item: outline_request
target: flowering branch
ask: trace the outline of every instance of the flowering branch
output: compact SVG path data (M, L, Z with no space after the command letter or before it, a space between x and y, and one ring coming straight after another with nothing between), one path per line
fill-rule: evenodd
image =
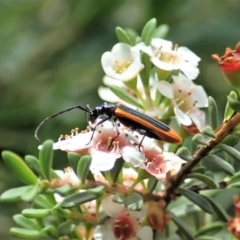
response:
M174 195L176 190L191 171L204 157L208 155L213 148L224 140L224 138L228 136L240 122L240 113L236 113L232 118L227 121L222 123L220 127L216 130L215 135L215 139L210 138L207 142L207 146L203 145L198 147L198 148L193 155L193 160L185 164L177 174L173 177L171 179L168 184L164 193L164 197L167 203L169 203Z

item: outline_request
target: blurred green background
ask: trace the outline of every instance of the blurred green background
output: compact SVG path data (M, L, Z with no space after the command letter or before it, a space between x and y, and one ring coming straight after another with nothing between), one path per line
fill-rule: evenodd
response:
M191 0L178 1L173 0L17 0L0 0L0 149L13 151L23 156L27 154L37 155L38 142L34 138L34 131L41 120L54 113L71 106L80 104L84 106L88 104L94 107L102 103L97 94L97 88L101 85L104 74L100 64L101 55L106 51L110 50L116 42L115 26L133 28L140 31L145 23L153 17L157 18L159 24L167 23L170 27L170 32L167 38L175 43L189 48L201 57L200 68L200 76L194 81L204 86L208 94L214 97L218 104L221 116L224 109L227 94L231 88L224 80L216 63L211 58L211 54L216 53L222 55L227 46L234 48L240 38L240 5L239 0L230 0L226 1L212 0L195 1ZM84 113L76 110L68 114L62 115L45 124L39 133L42 140L51 138L56 141L60 134L70 133L71 128L86 126ZM0 239L15 239L9 235L9 228L14 225L11 216L17 213L24 206L20 204L0 203ZM9 188L21 185L6 169L0 160L0 193ZM62 168L68 166L65 153L55 152L55 168Z

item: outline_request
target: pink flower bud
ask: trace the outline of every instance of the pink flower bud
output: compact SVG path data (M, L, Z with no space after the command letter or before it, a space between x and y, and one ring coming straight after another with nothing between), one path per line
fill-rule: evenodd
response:
M225 77L228 81L228 82L239 90L240 90L240 42L236 45L236 49L234 50L229 49L231 48L226 48L225 53L222 57L220 57L216 54L212 55L213 59L217 60L220 67Z

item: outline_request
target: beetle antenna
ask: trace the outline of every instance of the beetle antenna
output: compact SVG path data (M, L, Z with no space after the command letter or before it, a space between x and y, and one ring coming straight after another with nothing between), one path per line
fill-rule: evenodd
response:
M44 123L50 119L51 119L59 115L72 110L77 108L89 113L92 110L88 108L84 108L78 105L79 106L76 106L66 109L55 114L44 119L38 126L35 131L34 136L37 141L40 142L40 140L38 136L38 132L40 128Z

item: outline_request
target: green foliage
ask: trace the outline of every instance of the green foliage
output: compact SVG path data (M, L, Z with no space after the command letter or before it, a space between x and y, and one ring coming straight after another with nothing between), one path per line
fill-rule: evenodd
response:
M28 154L24 160L18 155L9 151L3 151L2 156L4 163L12 175L27 186L15 187L2 193L0 198L1 202L26 202L28 207L12 218L19 227L11 228L10 232L15 238L34 239L83 239L78 226L83 226L86 231L86 239L92 239L90 232L100 223L104 225L112 217L101 210L101 204L105 198L114 195L112 201L136 214L142 211L147 203L159 203L158 207L150 216L146 215L142 225L150 225L156 231L162 231L168 228L166 235L168 239L178 238L187 239L217 239L220 231L225 230L230 218L230 213L215 195L227 188L240 188L239 166L240 154L238 150L239 132L235 130L236 124L224 132L222 127L238 114L240 103L236 93L231 92L227 99L224 117L219 125L221 109L217 107L219 99L210 97L208 110L209 126L204 127L202 133L194 134L190 141L186 131L183 135L183 145L173 148L179 157L187 161L179 174L172 176L170 171L158 181L157 175L165 174L165 165L159 168L154 165L157 161L162 161L162 153L152 162L143 162L145 168L152 168L157 174L153 176L143 168L134 167L139 176L129 185L124 183L123 167L134 168L128 163L124 162L123 158L117 159L113 168L101 174L102 178L91 169L92 159L91 155L68 152L68 163L60 157L53 157L53 142L49 140L43 143L38 158ZM42 20L31 19L32 28L41 21L45 24L40 34L29 29L24 37L19 30L15 40L19 45L14 48L14 54L9 50L4 61L9 68L6 58L13 62L14 73L7 77L9 71L4 71L3 80L8 86L15 85L14 78L19 75L20 90L29 89L16 103L13 110L6 105L3 116L6 126L12 117L18 121L18 127L23 125L21 120L30 122L29 118L37 121L45 115L41 110L48 112L76 101L81 96L81 106L86 102L94 102L94 94L89 94L91 88L96 88L99 84L99 72L98 67L101 51L106 39L100 39L99 34L89 37L85 28L95 25L94 20L103 19L121 4L117 1L104 1L94 11L90 2L68 3L60 2L58 6L48 1L42 3L31 3L26 10L19 6L24 16L26 11ZM121 87L113 84L107 87L119 98L145 112L153 110L161 105L166 113L162 120L169 124L173 115L173 109L168 110L173 101L158 92L154 95L151 91L151 78L160 74L146 53L141 52L141 60L144 68L139 74L143 89L138 92L136 81L137 77ZM170 27L164 24L157 27L157 19L153 18L144 25L140 37L134 29L117 27L116 34L119 41L133 46L141 42L149 45L153 37L165 37ZM64 161L64 165L70 165L77 176L77 183L68 176L61 177L54 170L59 164L56 160ZM18 152L24 153L26 149L33 149L32 139L23 135L19 135L14 142L19 142ZM165 211L170 204L176 204L178 212L170 213L171 219L166 218ZM49 125L47 133L52 135L52 129L57 132L63 127L56 126L57 120L53 120L56 125ZM37 124L33 120L25 135L33 134L32 127ZM21 40L29 48L28 53L23 54ZM170 82L170 70L160 76L167 76L166 79L157 79ZM198 145L196 151L190 151L191 142ZM232 196L226 196L227 201L234 205ZM116 149L120 148L122 143L114 140ZM45 82L47 86L38 87L38 81ZM182 107L183 101L176 102L174 106ZM145 149L141 146L136 146L141 154ZM104 26L97 30L104 36ZM88 204L94 203L94 214ZM59 9L60 13L52 14L53 9ZM17 117L14 111L22 106ZM20 96L17 89L12 95ZM141 128L131 129L142 133ZM65 142L74 136L66 136ZM176 74L180 71L174 69L172 74ZM220 172L215 170L214 165L219 168ZM27 24L18 24L28 28ZM82 80L76 83L80 75ZM78 13L84 9L84 14ZM176 224L173 228L170 223ZM170 224L166 227L168 219ZM225 136L220 139L221 134ZM190 222L191 217L194 221Z

